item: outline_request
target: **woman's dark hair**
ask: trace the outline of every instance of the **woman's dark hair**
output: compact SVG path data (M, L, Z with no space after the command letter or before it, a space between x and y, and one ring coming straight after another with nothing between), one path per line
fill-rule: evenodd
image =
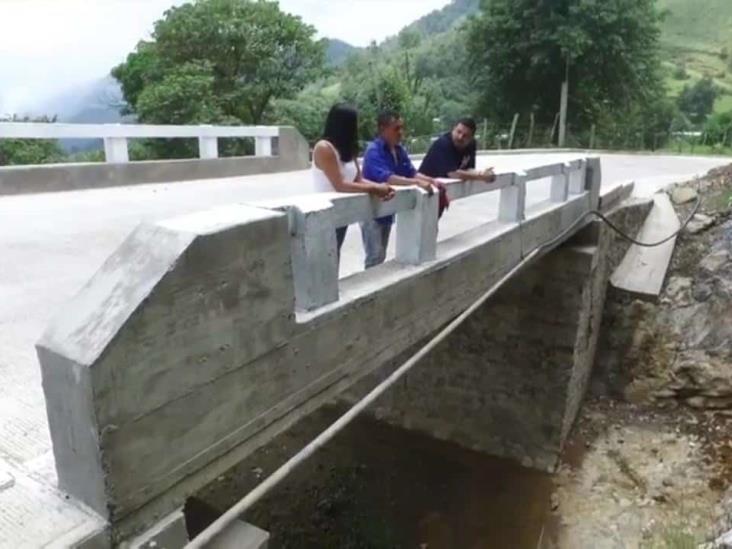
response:
M358 141L358 111L353 107L346 104L336 104L330 110L326 118L325 127L322 138L330 142L335 147L339 154L342 162L350 162L357 156L359 148Z

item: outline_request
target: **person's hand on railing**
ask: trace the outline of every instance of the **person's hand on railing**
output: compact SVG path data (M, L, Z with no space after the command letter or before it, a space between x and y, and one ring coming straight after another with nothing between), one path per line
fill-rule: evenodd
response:
M431 197L434 193L435 189L438 185L438 182L434 178L421 174L417 174L415 181L416 185L425 190Z
M481 179L487 183L491 183L495 181L496 179L496 175L494 172L494 168L492 167L485 170L480 173L481 177Z
M368 193L378 198L383 201L387 201L392 199L395 195L395 190L390 185L386 184L371 183Z

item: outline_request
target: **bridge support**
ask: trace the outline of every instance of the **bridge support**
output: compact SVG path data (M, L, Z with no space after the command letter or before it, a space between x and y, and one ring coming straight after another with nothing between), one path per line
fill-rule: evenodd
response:
M602 317L608 277L627 246L601 225L593 224L570 243L548 254L514 278L491 300L380 400L373 412L379 419L478 451L519 461L525 466L552 472L558 463L564 443L578 414L591 372ZM344 398L352 403L388 375L419 347L421 343L374 374L361 381ZM647 215L648 204L644 202L616 212L614 221L631 230Z
M597 246L567 246L549 254L517 277L416 367L382 400L375 412L377 417L404 428L416 430L479 451L520 461L524 466L553 471L565 439L578 411L591 369L604 300L607 275L603 258ZM352 394L355 398L391 371L391 366L362 382Z

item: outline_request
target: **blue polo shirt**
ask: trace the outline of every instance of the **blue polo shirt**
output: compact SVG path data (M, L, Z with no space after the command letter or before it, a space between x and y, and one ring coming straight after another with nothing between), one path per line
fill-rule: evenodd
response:
M469 144L465 149L461 150L456 147L453 142L451 133L447 132L433 142L427 154L424 158L420 167L420 173L431 177L442 178L447 178L449 173L459 170L467 170L476 168L476 145L475 141Z
M396 158L392 153L388 145L380 136L369 144L364 155L363 177L377 183L386 183L391 176L395 175L408 178L414 178L417 173L417 171L409 158L407 151L400 145L396 145ZM380 223L386 225L392 224L394 220L394 216L387 216L376 220Z

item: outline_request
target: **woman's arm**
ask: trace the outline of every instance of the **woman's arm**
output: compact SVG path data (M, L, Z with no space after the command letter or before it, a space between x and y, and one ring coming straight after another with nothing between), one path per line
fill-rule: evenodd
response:
M313 161L316 167L322 170L332 185L335 191L349 193L367 193L376 195L382 198L392 197L394 191L387 185L380 185L372 182L364 181L361 177L360 167L356 163L358 171L356 181L352 182L344 181L341 174L338 158L334 148L325 142L321 141L316 144L313 154Z
M364 182L364 181L360 164L358 160L358 156L354 156L354 161L357 171L356 181L359 182Z

